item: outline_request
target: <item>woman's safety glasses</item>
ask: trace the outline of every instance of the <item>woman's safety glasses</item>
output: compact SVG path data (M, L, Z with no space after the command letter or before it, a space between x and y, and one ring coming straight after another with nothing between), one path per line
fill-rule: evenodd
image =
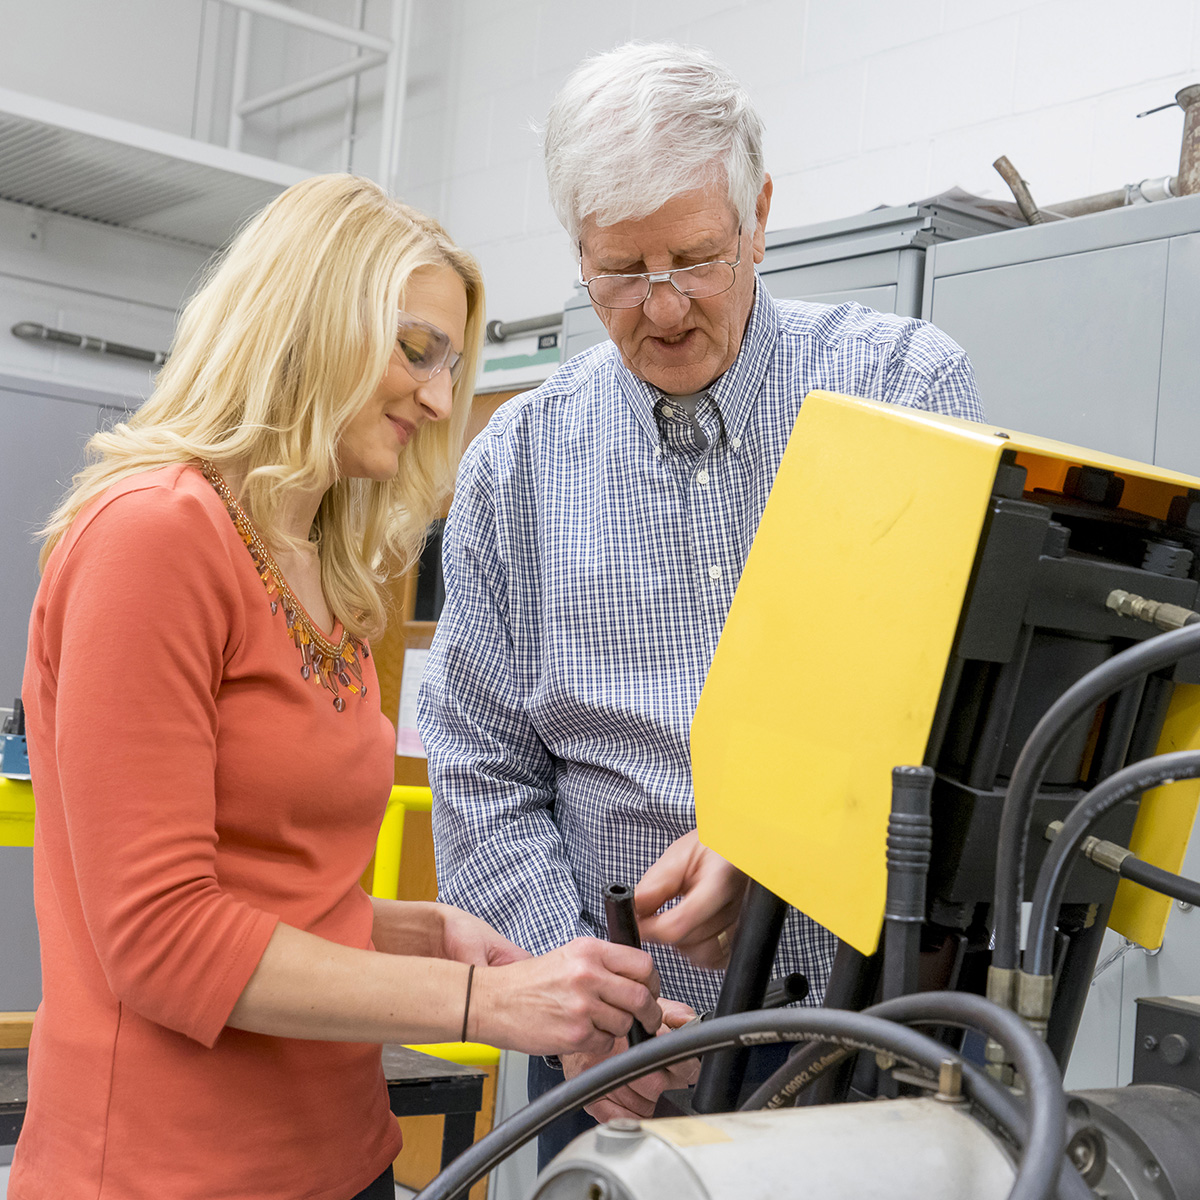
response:
M447 366L452 380L457 380L462 360L461 355L454 352L450 339L447 334L435 326L400 311L398 315L396 343L410 374L419 381L429 381Z

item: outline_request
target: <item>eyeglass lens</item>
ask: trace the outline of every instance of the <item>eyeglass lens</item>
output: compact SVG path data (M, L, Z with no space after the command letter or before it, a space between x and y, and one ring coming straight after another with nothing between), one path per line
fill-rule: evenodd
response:
M655 274L653 279L647 274L617 274L596 276L586 282L589 294L594 301L604 307L619 308L636 307L645 302L651 291L652 282L667 281L680 293L689 298L705 298L723 293L733 286L735 275L734 265L722 260Z
M449 337L441 329L401 313L397 327L397 344L404 355L408 371L418 380L427 381L449 364L452 379L457 377L461 356L454 353Z

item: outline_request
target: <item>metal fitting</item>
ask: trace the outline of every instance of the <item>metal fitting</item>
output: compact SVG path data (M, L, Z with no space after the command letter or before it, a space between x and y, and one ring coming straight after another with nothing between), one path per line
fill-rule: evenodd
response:
M1121 865L1131 855L1132 851L1115 843L1090 836L1082 844L1081 851L1088 859L1103 869L1119 874Z
M1017 988L1017 1012L1044 1041L1047 1027L1053 999L1054 975L1033 975L1020 972Z
M1110 592L1106 600L1106 606L1121 616L1135 619L1155 626L1161 630L1168 631L1180 628L1199 615L1192 610L1176 605L1151 600L1119 589Z
M959 1061L951 1059L945 1059L940 1062L938 1088L934 1098L940 1101L950 1103L957 1103L962 1101L962 1067Z

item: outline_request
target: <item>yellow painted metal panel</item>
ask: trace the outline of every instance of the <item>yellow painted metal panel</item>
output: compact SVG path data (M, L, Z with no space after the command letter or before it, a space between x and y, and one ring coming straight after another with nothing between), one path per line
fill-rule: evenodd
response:
M1143 798L1130 842L1130 849L1140 858L1167 871L1178 873L1183 863L1200 799L1200 780L1186 780L1149 791ZM1170 898L1151 891L1129 880L1120 880L1109 923L1110 927L1143 947L1154 948L1161 945L1172 903ZM1177 685L1157 748L1158 753L1200 749L1200 685Z
M1200 484L1191 476L1030 435L863 400L812 392L804 402L739 586L693 722L691 742L700 838L769 888L866 954L877 947L886 893L885 846L892 766L921 763L1001 454L1010 449L1028 472L1028 487L1060 491L1071 465L1089 465L1113 471L1125 481L1122 507L1163 518L1173 498ZM1130 844L1139 856L1170 871L1180 869L1200 786L1185 782L1148 794ZM1159 944L1170 902L1123 881L1113 913L1112 926L1145 945ZM1160 741L1160 751L1200 746L1200 689L1180 687Z
M0 778L0 846L32 846L34 833L34 802L32 784L27 781Z
M1009 443L984 426L863 400L812 392L801 409L739 586L693 722L691 742L700 837L743 870L866 954L876 949L886 890L885 843L893 766L921 764L1001 453Z

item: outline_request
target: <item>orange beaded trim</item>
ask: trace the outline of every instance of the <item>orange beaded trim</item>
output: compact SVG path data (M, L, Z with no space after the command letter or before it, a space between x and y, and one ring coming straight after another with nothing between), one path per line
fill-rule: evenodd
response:
M333 705L338 713L345 710L345 701L339 693L339 687L366 698L367 686L363 680L360 660L371 657L366 643L344 631L339 643L330 642L315 625L290 588L267 547L226 482L212 462L205 460L200 463L201 471L223 501L239 535L248 550L269 597L272 614L283 611L288 631L301 655L301 675L305 680L314 677L334 696Z

